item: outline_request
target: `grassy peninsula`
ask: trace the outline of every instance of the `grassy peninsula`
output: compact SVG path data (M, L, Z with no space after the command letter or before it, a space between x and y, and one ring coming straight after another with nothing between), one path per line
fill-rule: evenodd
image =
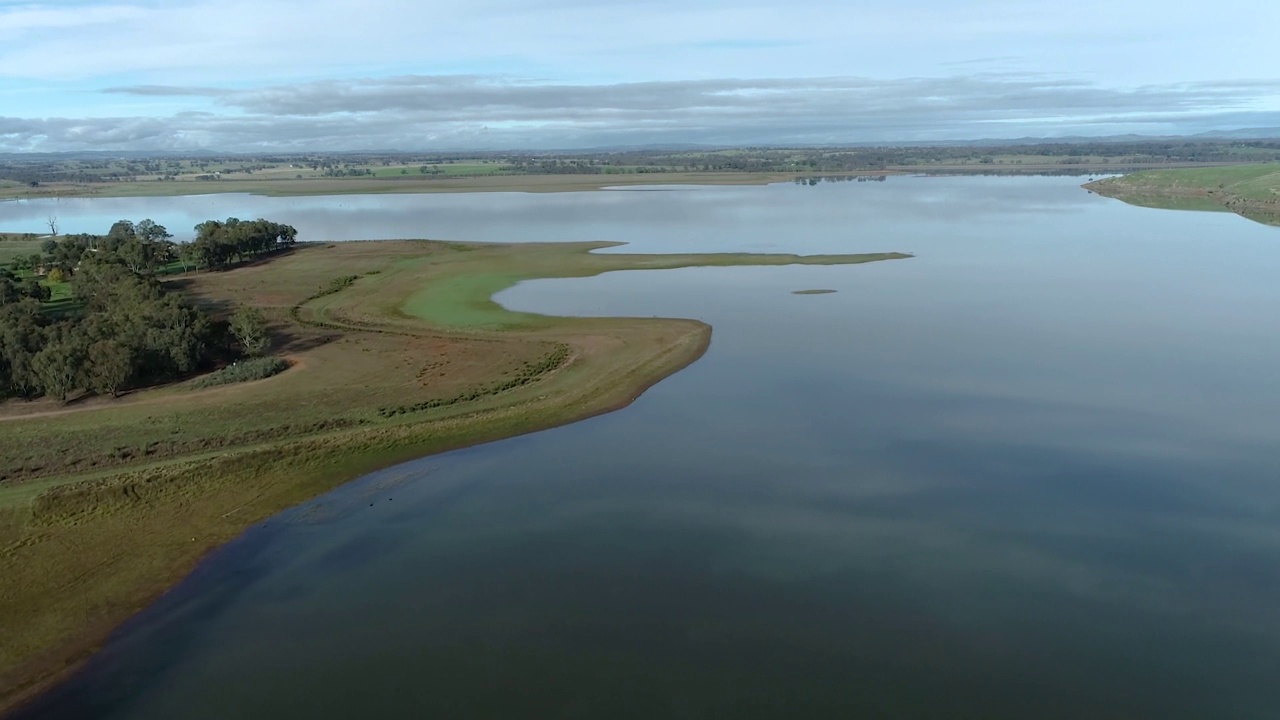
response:
M898 253L855 255L645 255L590 252L608 243L494 245L401 241L298 246L268 259L223 272L186 273L163 284L213 313L248 304L267 317L272 349L290 368L259 381L210 386L196 378L115 398L86 396L66 406L51 400L3 402L0 407L0 625L0 712L47 687L93 652L114 628L188 573L205 554L264 518L372 470L424 455L564 424L625 406L651 385L699 358L709 343L712 328L693 320L633 318L563 318L508 311L491 300L493 293L525 279L591 276L610 271L720 265L850 264L909 257Z
M1167 209L1230 211L1251 219L1269 224L1280 224L1280 162L1245 165L1144 171L1088 183L1084 187L1103 196L1115 198L1139 206Z

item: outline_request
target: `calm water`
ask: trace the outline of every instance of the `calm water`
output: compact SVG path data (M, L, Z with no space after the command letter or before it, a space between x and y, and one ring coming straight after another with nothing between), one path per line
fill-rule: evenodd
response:
M127 627L83 673L29 714L40 718L817 718L1275 718L1280 699L1280 334L1277 320L1280 231L1228 215L1143 210L1086 194L1073 179L907 178L878 183L565 194L279 199L234 197L80 202L59 213L68 232L107 218L150 216L179 228L206 216L265 216L333 236L629 240L634 250L916 251L917 259L858 267L697 269L525 283L499 296L509 306L551 313L690 316L715 325L713 347L700 363L658 385L627 410L564 428L410 463L366 478L254 528ZM0 203L0 227L14 228L14 208ZM836 295L792 296L803 288L836 288ZM17 211L40 221L49 213L31 203Z

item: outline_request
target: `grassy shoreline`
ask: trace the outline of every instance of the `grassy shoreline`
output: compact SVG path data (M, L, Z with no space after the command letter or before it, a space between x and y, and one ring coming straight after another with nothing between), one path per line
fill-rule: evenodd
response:
M216 309L234 301L256 305L271 317L277 346L294 367L265 380L201 390L170 387L134 393L118 401L90 398L70 408L11 401L0 406L0 425L6 437L0 453L0 572L7 580L0 592L0 713L12 709L72 672L123 622L188 574L206 554L267 517L377 469L419 457L570 423L627 406L649 387L700 358L710 343L711 327L694 320L635 318L562 318L507 311L492 300L492 293L526 279L589 276L611 271L706 266L860 263L908 257L898 254L817 256L771 255L640 255L588 252L610 244L488 245L408 241L351 243L307 247L260 265L170 280L197 301ZM319 293L334 277L358 276L336 293Z
M1272 225L1280 224L1280 164L1270 163L1218 167L1144 171L1088 183L1082 186L1100 195L1120 200L1133 205L1162 209L1200 210L1233 212L1249 219Z

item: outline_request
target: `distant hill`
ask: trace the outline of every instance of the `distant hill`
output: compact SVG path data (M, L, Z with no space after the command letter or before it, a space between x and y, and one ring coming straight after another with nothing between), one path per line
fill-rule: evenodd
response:
M266 150L250 152L222 151L216 150L92 151L88 150L51 153L0 153L0 160L29 162L75 160L171 158L295 157L317 155L340 157L419 155L426 153L453 156L471 155L478 156L521 154L538 156L564 154L671 152L704 152L750 148L760 149L871 148L944 148L1015 147L1092 144L1097 145L1184 142L1203 142L1280 140L1280 127L1217 130L1192 135L1170 136L1137 135L989 138L948 140L882 141L825 143L756 143L746 144L666 143L619 145L531 150L487 148L457 149L393 149L349 151L301 150Z

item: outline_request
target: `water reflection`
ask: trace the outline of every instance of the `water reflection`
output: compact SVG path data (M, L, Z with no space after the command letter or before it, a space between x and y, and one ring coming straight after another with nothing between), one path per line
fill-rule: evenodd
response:
M649 193L632 190L550 194L498 193L305 197L270 197L232 194L183 197L50 199L0 202L0 227L9 232L47 232L47 218L57 216L62 233L105 232L115 220L153 218L182 240L191 238L193 225L213 217L267 218L296 226L303 240L426 238L502 242L522 241L617 240L638 244L642 248L794 247L799 252L818 252L825 238L805 236L804 228L818 219L821 231L840 228L865 238L865 232L887 230L894 214L933 219L941 223L964 223L978 218L1077 208L1101 200L1073 190L1083 178L1052 179L998 178L894 178L888 181L855 185L822 184L812 188L786 184L767 187L705 186L690 188L648 187ZM771 200L763 207L756 201L764 192Z

